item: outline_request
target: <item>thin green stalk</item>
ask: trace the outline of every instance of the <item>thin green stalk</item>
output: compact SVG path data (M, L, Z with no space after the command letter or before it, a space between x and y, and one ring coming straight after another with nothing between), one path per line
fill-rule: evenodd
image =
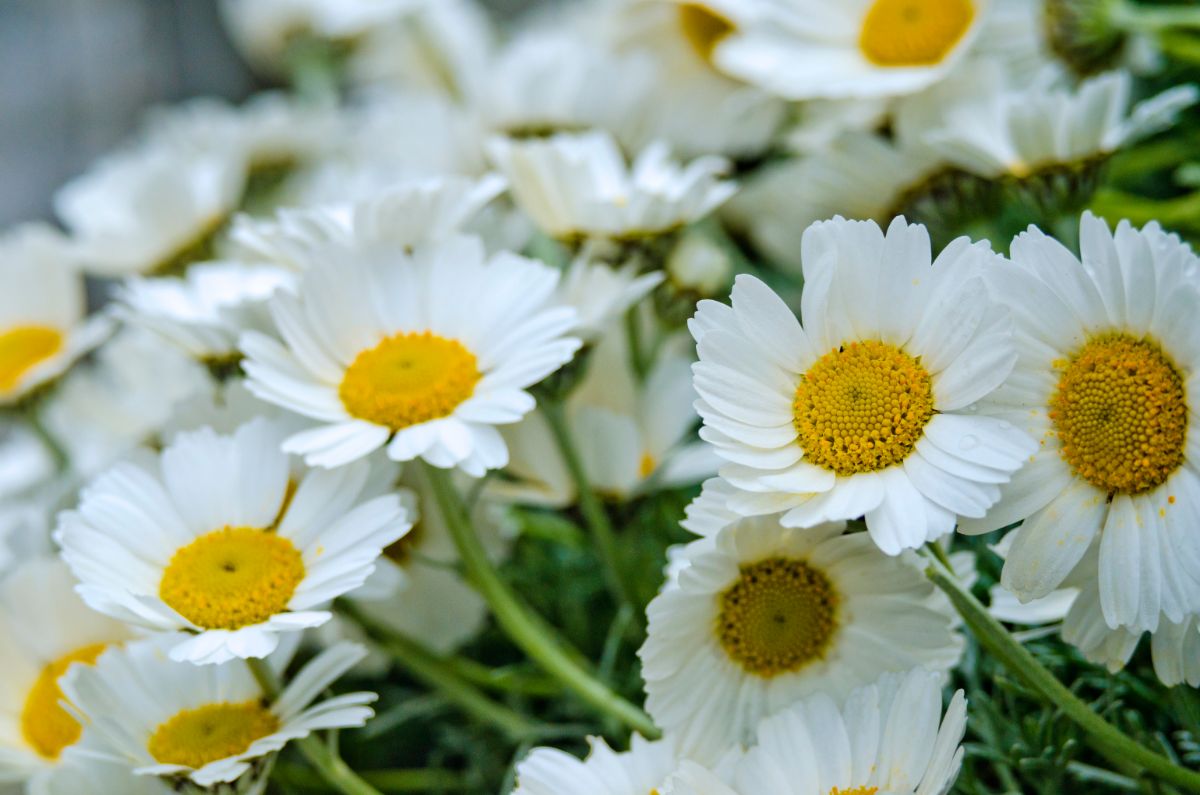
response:
M1159 32L1174 28L1185 28L1200 29L1200 7L1193 5L1157 5L1153 6L1121 0L1112 0L1109 10L1110 20L1119 27L1129 30L1151 33Z
M561 684L539 672L528 672L510 667L494 668L463 657L444 658L445 663L459 676L483 689L528 696L549 697L560 695L563 689Z
M591 534L604 568L605 579L609 588L620 607L626 607L633 611L635 620L640 617L639 625L644 624L644 614L636 609L632 590L623 576L618 550L616 536L607 512L591 485L568 425L563 404L559 401L544 400L541 408L576 488L580 510Z
M1059 709L1084 732L1087 742L1098 752L1120 767L1133 766L1153 777L1192 793L1200 793L1200 774L1173 764L1170 760L1138 743L1107 722L1052 675L1025 647L1018 643L954 575L936 560L925 570L928 578L946 594L982 646L995 656L1015 676Z
M65 472L69 465L69 455L61 443L49 430L45 425L40 414L40 401L31 406L26 413L28 424L30 428L50 453L56 472L61 473Z
M344 795L382 795L379 791L363 780L338 756L316 736L310 735L295 742L304 756L326 782ZM277 700L282 692L282 685L278 676L264 659L246 659L249 669L265 695L272 701Z
M384 627L351 602L344 601L338 604L339 610L356 622L401 665L415 677L464 711L483 722L493 725L515 742L538 734L538 725L524 716L490 699L455 671L449 663L410 638Z
M582 699L603 714L614 717L649 738L657 738L660 733L645 713L616 693L581 664L577 653L569 653L551 627L533 612L504 582L481 544L448 473L429 464L424 469L468 575L476 588L488 603L498 623L510 639L534 661Z
M460 792L467 789L467 776L455 771L433 768L425 769L396 769L372 771L363 771L362 778L381 790L388 792L409 792L439 790L451 792Z

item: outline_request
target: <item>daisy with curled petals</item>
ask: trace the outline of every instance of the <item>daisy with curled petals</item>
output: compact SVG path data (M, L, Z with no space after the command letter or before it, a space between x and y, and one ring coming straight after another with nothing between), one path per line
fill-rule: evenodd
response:
M670 738L656 741L648 741L636 734L632 737L630 751L616 753L602 738L588 737L590 751L585 761L558 749L545 747L535 748L516 766L516 786L513 795L559 795L568 792L578 795L646 795L662 791L669 777L678 768L679 758L675 743Z
M107 321L86 319L86 299L83 279L68 251L69 244L51 228L30 223L0 237L0 407L14 403L37 387L59 376L77 360L98 344L108 332Z
M373 714L374 693L348 693L311 705L315 699L365 655L365 649L354 644L340 644L321 653L296 674L276 700L271 701L245 664L237 660L206 668L172 660L165 653L171 639L163 637L139 642L103 654L92 668L74 668L63 681L63 689L74 709L98 739L95 756L124 764L139 776L157 776L180 788L188 782L203 788L236 781L247 774L255 776L268 757L291 741L301 739L316 731L363 726Z
M363 500L370 468L365 461L336 471L316 470L293 475L288 456L279 451L281 431L260 419L243 426L230 436L220 436L208 429L181 434L159 455L154 472L128 463L118 464L84 488L78 509L61 514L57 536L66 562L80 580L79 593L90 606L101 612L159 632L182 631L170 648L171 658L200 664L266 656L277 648L280 634L317 626L330 619L327 602L360 586L373 571L382 549L404 535L411 526L396 495Z
M990 4L987 0L845 0L833 4L822 0L764 0L752 4L708 1L682 4L706 22L697 30L706 31L711 61L721 71L789 99L896 96L914 93L942 79L964 55L977 36Z
M353 247L329 246L324 259L305 272L297 296L277 294L270 307L284 344L259 333L247 333L242 340L249 389L263 399L324 423L317 428L294 435L285 442L285 450L304 455L310 464L332 468L353 461L387 444L387 456L400 462L420 458L439 468L457 467L474 477L507 464L508 450L495 425L517 422L535 406L528 389L571 359L581 343L567 334L577 320L574 309L552 305L559 272L510 253L487 258L477 238L456 237L404 250L362 251Z
M878 682L854 691L841 705L827 694L818 694L762 721L757 729L758 743L719 776L692 763L684 763L672 782L674 795L755 795L766 792L783 795L943 795L950 790L960 770L963 756L961 743L966 723L966 700L961 689L955 693L943 715L941 675L915 668L909 672L884 675Z
M231 262L208 262L191 267L185 276L154 279L133 278L124 285L119 295L122 314L133 323L151 330L198 360L211 364L219 364L240 358L237 343L239 334L246 328L270 328L270 319L265 307L267 299L278 289L291 289L295 276L282 268L264 265L247 265Z
M627 239L665 234L708 215L736 192L735 183L720 179L730 168L724 157L703 156L682 167L671 160L668 147L660 142L646 147L629 166L614 137L603 130L577 134L560 133L544 139L518 140L497 137L489 141L488 152L496 166L509 180L514 199L544 233L562 239L598 238Z
M1099 542L1099 597L1108 627L1154 631L1161 615L1173 623L1200 609L1200 545L1193 530L1200 521L1200 431L1194 424L1194 396L1200 392L1200 331L1194 321L1200 310L1200 261L1188 246L1153 223L1139 231L1123 221L1113 234L1103 221L1085 213L1080 224L1081 259L1033 227L1012 242L1012 264L992 269L995 292L1014 312L1020 358L1007 385L988 400L994 408L1039 441L1026 466L1002 490L1002 501L982 519L963 522L963 532L986 532L1023 520L1006 560L1001 582L1024 601L1043 597L1059 586L1093 544Z
M60 679L72 664L91 665L106 648L123 643L132 637L130 630L122 623L97 614L85 605L73 591L76 582L62 562L52 557L36 557L23 562L0 583L0 666L5 678L0 690L0 784L29 782L31 789L47 778L63 761L63 752L81 739L82 727L61 705Z
M744 515L782 512L784 526L800 526L864 516L872 539L890 555L952 532L957 516L981 517L999 497L999 488L1033 450L1033 442L1010 423L978 413L973 406L1003 383L1016 358L1009 315L989 298L981 273L998 259L986 246L961 238L948 245L932 264L926 228L896 218L885 235L875 223L838 219L812 225L803 236L803 328L783 301L759 280L741 275L734 283L731 306L704 300L689 325L698 343L699 361L693 368L704 437L728 463L719 472L736 490L727 507Z
M640 651L647 695L646 709L665 732L678 737L682 752L703 756L717 754L730 745L751 740L758 720L810 694L820 692L842 697L885 672L920 666L944 672L957 663L963 642L954 629L953 609L925 578L914 552L895 558L882 554L865 533L843 534L844 524L834 523L803 529L781 527L776 517L742 518L686 548L676 582L667 586L648 606L649 634Z

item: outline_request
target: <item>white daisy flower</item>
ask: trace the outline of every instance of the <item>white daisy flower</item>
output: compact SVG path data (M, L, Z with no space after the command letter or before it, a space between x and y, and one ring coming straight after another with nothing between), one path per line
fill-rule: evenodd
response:
M203 668L168 658L169 637L130 644L103 654L92 668L75 667L63 681L63 690L75 711L104 744L106 758L126 764L137 775L162 777L172 783L189 782L204 788L231 782L252 773L258 761L282 749L286 744L320 730L360 727L374 714L369 705L377 695L364 692L343 694L310 706L321 693L364 656L362 647L342 643L321 653L293 677L278 699L272 703L241 660Z
M233 658L263 657L276 649L281 634L320 625L330 618L326 603L364 583L383 548L409 531L407 516L395 494L362 500L370 469L366 461L334 471L314 470L292 478L288 457L279 450L280 430L259 420L221 437L207 429L178 435L158 458L156 472L125 462L114 467L84 488L78 509L60 515L58 535L64 559L80 579L79 594L96 610L159 632L183 631L171 648L172 659L217 664Z
M148 139L166 142L200 151L233 151L239 153L252 178L289 171L330 153L345 130L342 119L333 104L305 103L281 93L263 92L252 97L244 105L236 106L211 98L192 99L182 104L152 110L146 132Z
M678 768L679 758L674 742L668 739L651 742L634 733L629 752L615 752L601 737L588 737L590 751L585 761L557 749L545 747L535 748L517 765L515 795L561 795L568 792L578 795L642 795L664 791L669 776Z
M479 214L481 210L505 190L505 181L497 175L491 174L479 179L453 176L406 180L366 198L308 208L283 208L266 220L241 215L235 220L230 239L247 261L269 263L294 271L304 271L327 257L329 245L385 250L407 248L419 243L443 239L462 232Z
M630 167L612 135L601 130L580 134L557 134L548 138L531 140L491 139L487 150L498 169L508 177L515 200L545 233L563 239L595 237L621 239L664 234L706 216L737 192L735 184L719 179L730 167L725 159L712 156L701 157L682 167L671 160L666 144L653 144L641 152Z
M486 259L479 239L458 237L404 251L360 252L345 247L330 247L325 258L305 271L298 296L277 294L270 307L285 344L251 331L242 338L249 389L261 398L322 422L320 427L288 438L284 448L321 467L341 466L387 444L388 457L399 462L421 458L440 468L458 467L473 477L508 463L507 448L495 425L515 423L535 406L527 389L570 360L581 343L566 334L576 322L574 309L550 305L559 274L547 266L507 253Z
M481 96L481 113L487 126L496 131L517 137L596 128L612 130L619 140L629 142L626 133L647 110L656 75L653 62L646 53L620 54L605 48L584 30L553 28L528 31L514 39L496 59L489 70L488 89Z
M910 94L938 81L960 60L977 35L988 10L989 0L848 0L834 4L819 0L765 0L753 4L709 0L685 5L713 20L695 23L708 43L713 63L724 72L789 99L889 96Z
M424 0L221 0L220 9L225 26L240 50L256 67L272 71L282 69L290 44L299 38L311 38L349 42L401 17Z
M573 260L564 273L557 291L557 299L561 303L576 309L579 318L574 332L586 342L595 342L612 323L649 294L665 279L663 271L640 273L636 261L615 267L603 262L593 261L585 254Z
M474 103L482 96L495 37L488 10L473 0L411 0L405 13L373 28L355 41L344 68L350 81L387 90L398 89L440 95L461 103Z
M843 134L818 153L763 167L722 210L735 227L745 230L753 244L776 263L795 272L802 271L802 239L810 224L839 215L861 219L871 219L884 226L903 211L907 202L939 168L942 161L930 151L864 132Z
M0 406L13 404L36 388L61 375L78 359L98 344L109 331L107 319L86 319L86 299L83 279L68 251L68 244L51 228L30 223L0 236Z
M130 321L153 331L185 351L193 358L209 363L220 363L231 358L241 358L236 344L240 333L247 329L268 330L271 325L266 306L267 299L278 289L294 290L295 276L282 268L263 265L245 265L233 262L212 262L192 266L184 276L153 279L135 278L128 281L118 295L125 317Z
M1180 85L1131 107L1132 79L1127 71L1112 72L1085 80L1073 89L1062 80L1045 77L1036 81L1017 83L1003 73L995 70L975 73L994 77L990 83L970 82L970 99L940 109L940 124L924 132L923 142L951 163L982 177L1007 175L1025 179L1049 167L1079 164L1107 155L1135 141L1168 127L1180 112L1200 100L1200 89L1193 85Z
M917 669L908 672L885 675L875 684L855 690L841 705L827 694L816 694L761 722L757 729L758 745L745 753L725 776L717 776L695 764L685 764L671 782L673 795L751 795L766 792L794 795L940 795L949 792L960 770L963 756L962 742L967 718L964 691L956 691L943 715L941 675Z
M1200 387L1200 342L1193 320L1200 308L1200 261L1186 244L1152 224L1139 231L1123 221L1113 235L1103 221L1085 213L1080 226L1082 260L1033 227L1012 242L1012 265L995 267L988 273L996 296L1010 307L1017 322L1018 363L1006 385L988 398L991 408L1040 441L1025 467L1001 490L1003 500L985 516L964 521L959 529L970 533L987 532L1023 519L1005 563L1002 583L1026 602L1057 589L1093 543L1099 543L1099 592L1107 625L1154 631L1162 613L1173 623L1200 609L1200 548L1190 532L1200 520L1200 438L1189 399Z
M911 552L895 559L882 554L864 532L844 535L842 523L799 529L783 528L775 516L740 520L690 547L676 585L667 587L648 607L649 635L640 651L649 713L668 734L678 735L683 751L711 755L734 743L750 741L758 720L818 691L840 698L886 671L906 670L919 665L942 672L957 664L963 645L951 619L952 608L924 577L919 559Z
M30 787L45 779L60 762L64 750L79 741L83 727L59 703L64 699L58 683L72 663L91 665L107 646L123 643L132 636L125 624L96 614L73 593L76 582L62 562L49 556L26 560L0 583L0 668L4 673L4 687L0 689L0 784L30 782Z
M83 792L89 795L170 795L179 792L157 777L136 775L129 766L102 756L106 750L94 731L85 731L82 740L64 751L61 761L29 795L78 795Z
M113 276L140 273L167 273L180 271L193 262L210 258L214 237L238 206L246 176L245 160L236 152L204 151L162 142L120 151L101 159L86 173L61 188L54 199L56 213L72 235L85 268L100 275Z
M810 226L803 238L803 328L778 295L752 276L737 277L730 306L704 300L690 324L701 360L693 368L704 437L727 462L720 474L739 490L727 506L744 515L782 512L785 527L864 516L872 539L890 555L951 533L958 516L981 517L999 497L999 488L1033 451L1033 442L1008 422L978 413L974 405L1002 384L1016 361L1010 318L988 295L981 274L998 256L962 237L949 245L931 265L930 242L924 226L906 224L901 216L883 233L875 223L839 219Z
M650 490L692 485L715 473L720 462L709 447L693 435L697 421L690 370L691 358L669 341L654 362L644 380L639 380L629 360L629 343L623 327L611 327L593 350L584 378L565 401L566 420L591 485L602 493L623 500ZM512 456L506 472L510 479L498 479L489 484L489 493L519 502L558 507L574 504L577 496L573 480L545 418L538 411L503 431Z
M73 369L63 380L44 408L43 417L46 429L66 451L72 476L82 479L91 477L143 444L152 443L183 402L211 392L213 381L206 370L173 345L144 329L125 325L97 351L92 359Z
M727 3L706 4L657 0L623 0L613 4L612 37L619 51L653 58L657 95L670 100L649 103L637 119L632 143L642 147L663 139L678 153L688 157L717 153L731 157L752 158L766 151L789 111L786 103L762 90L722 74L712 63L712 46L722 33L720 14L708 12L706 6L720 7Z

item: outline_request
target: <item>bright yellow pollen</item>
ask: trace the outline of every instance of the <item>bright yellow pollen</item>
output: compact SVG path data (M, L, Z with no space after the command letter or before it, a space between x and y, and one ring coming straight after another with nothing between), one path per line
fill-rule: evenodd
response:
M656 469L658 464L654 456L649 453L643 453L640 459L638 473L639 477L643 479L648 478Z
M55 328L36 325L14 327L0 333L0 392L6 392L15 388L21 379L29 370L57 353L63 346L63 334Z
M305 577L305 567L300 553L289 540L270 532L248 527L227 527L202 536L176 552L167 566L160 584L159 593L164 602L197 626L207 629L234 629L263 622L272 616L285 611L297 586Z
M160 763L179 765L195 768L245 752L253 742L277 731L280 727L279 719L257 699L240 703L218 703L181 711L156 728L147 745L148 752Z
M879 788L875 786L864 786L847 789L842 789L835 786L830 791L828 795L876 795Z
M699 3L685 3L678 6L679 24L685 39L700 58L711 64L714 51L719 44L736 30L735 24L723 15Z
M891 344L869 340L850 343L823 356L803 375L796 390L793 409L799 444L810 462L844 476L880 470L901 462L910 454L934 412L932 378L918 361Z
M859 48L866 59L879 66L890 67L932 66L941 63L969 30L975 15L974 0L875 0L864 17L859 37Z
M459 342L427 332L399 333L383 340L374 348L360 352L346 371L339 389L339 395L347 411L354 417L397 430L447 416L460 404L470 398L481 376L475 356Z
M1077 475L1107 493L1137 494L1159 487L1183 463L1188 423L1188 408L1182 376L1161 347L1152 341L1116 332L1093 337L1064 365L1057 389L1050 401L1049 415L1062 444L1061 454Z
M803 561L781 557L768 559L741 567L739 579L718 598L720 608L716 625L717 636L726 653L748 673L767 678L783 673L796 671L824 655L836 631L838 596L827 577Z
M103 643L89 645L76 650L52 662L42 670L25 700L20 719L22 734L27 743L46 759L57 759L63 750L78 741L82 732L82 727L60 704L64 696L58 684L59 680L73 662L92 665L106 647Z

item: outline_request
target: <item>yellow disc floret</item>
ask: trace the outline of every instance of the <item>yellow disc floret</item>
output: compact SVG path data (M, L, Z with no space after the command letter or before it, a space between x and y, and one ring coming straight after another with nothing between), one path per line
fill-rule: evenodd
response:
M279 719L257 699L239 703L218 703L181 711L156 728L147 745L148 752L160 763L200 768L209 763L244 753L253 742L277 731L280 726Z
M831 583L823 573L800 560L778 557L742 566L737 581L720 596L716 630L719 642L731 659L749 673L766 678L798 670L824 655L835 633L838 597Z
M864 786L847 789L843 789L834 786L827 795L877 795L879 788L875 786Z
M27 743L35 749L38 754L47 759L57 759L62 751L79 740L83 728L60 704L64 696L57 682L74 662L91 665L105 649L105 644L91 644L69 653L49 664L43 669L26 697L20 720L22 734Z
M427 332L399 333L384 339L375 347L361 352L346 370L338 392L342 402L351 416L396 430L447 416L459 405L470 397L481 377L476 357L459 342Z
M1117 332L1093 337L1063 365L1056 391L1051 399L1049 415L1062 445L1061 454L1077 475L1107 493L1138 494L1161 486L1184 461L1188 416L1184 379L1162 348L1154 342Z
M849 343L824 355L803 375L795 393L794 422L799 444L810 462L844 476L875 471L900 463L911 453L925 426L934 414L932 379L918 361L891 344L870 340Z
M305 577L305 567L300 553L289 540L270 532L248 527L227 527L202 536L176 552L167 566L159 587L160 598L189 621L204 629L234 629L263 622L274 615L285 611L298 585Z
M714 51L719 44L736 30L734 23L721 14L700 3L683 3L678 6L679 24L685 39L700 58L710 64Z
M883 67L912 67L936 65L945 59L969 30L976 13L973 0L874 0L863 19L858 42L861 53L870 62Z
M16 387L23 376L34 367L59 352L64 342L62 333L54 328L37 325L27 325L0 331L0 392L10 391Z

